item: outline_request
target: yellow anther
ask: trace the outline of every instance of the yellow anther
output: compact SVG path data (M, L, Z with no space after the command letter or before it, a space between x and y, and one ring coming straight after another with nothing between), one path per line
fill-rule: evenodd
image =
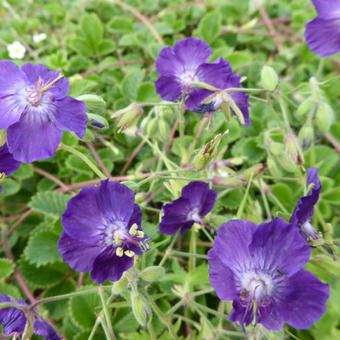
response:
M116 254L118 257L122 257L124 253L123 248L119 247L117 248L116 249Z
M143 231L137 231L137 236L136 234L137 238L144 238L145 235Z
M115 243L116 245L120 245L121 243L121 238L119 234L116 234L115 237Z
M136 253L130 250L126 250L124 253L125 255L129 257L133 257L135 254Z
M137 234L137 232L138 226L135 222L131 227L129 231L129 234L133 236Z

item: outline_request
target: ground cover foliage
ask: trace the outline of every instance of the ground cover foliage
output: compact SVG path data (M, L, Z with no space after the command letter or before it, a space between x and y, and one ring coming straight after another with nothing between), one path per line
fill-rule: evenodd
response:
M14 1L3 1L0 10L0 59L10 59L8 46L16 40L26 48L23 58L12 59L19 67L28 62L45 65L52 70L60 70L70 81L69 95L85 102L89 119L84 137L80 139L72 132L64 131L61 145L53 158L22 164L19 169L1 182L0 207L1 211L0 292L15 299L24 298L28 304L35 305L39 314L53 324L59 335L69 340L107 339L107 318L111 322L115 339L261 339L337 339L340 335L339 281L340 277L339 247L340 227L339 215L340 191L339 55L322 58L310 51L304 40L305 24L317 16L310 0L240 1L224 0L198 1L165 0L91 1ZM183 235L163 235L158 230L162 215L162 205L179 198L182 187L193 181L208 182L217 193L216 205L203 221L212 230L236 217L260 224L279 216L289 220L306 187L306 169L316 167L323 187L311 223L323 236L313 244L311 257L305 268L330 286L330 297L327 303L327 312L309 330L297 330L287 325L280 331L268 331L260 325L247 327L246 335L238 324L228 321L233 301L220 301L209 281L207 254L217 233L196 224ZM135 258L135 265L118 283L104 282L102 288L92 281L89 273L81 274L64 263L57 247L63 228L61 218L69 201L82 188L97 184L108 176L135 191L135 201L142 210L142 228L150 240L150 250ZM228 120L220 109L209 116L188 111L182 114L175 105L163 102L156 92L154 82L159 78L154 64L161 49L191 36L204 40L212 47L211 62L221 56L230 62L233 72L241 76L243 88L258 89L248 93L250 126L243 126L232 112ZM47 37L40 41L31 37L44 32ZM5 141L6 135L1 131L1 145ZM69 294L63 298L43 299ZM275 71L281 81L277 86Z

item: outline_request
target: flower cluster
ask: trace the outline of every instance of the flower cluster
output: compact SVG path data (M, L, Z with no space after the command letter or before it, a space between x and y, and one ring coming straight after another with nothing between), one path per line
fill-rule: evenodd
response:
M138 205L134 203L134 192L122 184L107 181L101 181L100 187L90 187L82 189L79 194L70 200L66 210L62 217L62 223L64 230L58 243L58 247L64 261L77 271L86 272L91 271L91 279L100 284L106 280L115 281L120 279L124 271L128 270L134 263L134 255L140 255L145 247L146 237L141 227L142 212Z
M51 71L42 65L25 64L20 68L11 61L3 60L0 64L0 129L7 129L7 143L8 149L15 159L21 162L29 163L39 159L53 157L62 137L62 130L72 131L80 138L84 137L87 122L86 107L84 103L71 97L66 97L69 90L69 81L58 72Z
M312 0L318 14L318 16L306 25L305 37L307 43L312 51L322 57L329 56L340 52L340 0Z
M60 338L57 334L55 330L34 311L29 310L28 306L22 298L16 301L12 299L6 295L0 294L0 303L10 303L13 307L6 308L0 309L0 323L3 327L2 331L4 335L9 336L14 333L19 334L23 333L27 324L27 317L32 318L33 323L33 327L34 333L48 340L60 340Z
M241 88L240 77L233 73L228 61L223 60L221 57L212 63L207 63L211 55L211 50L208 44L201 40L194 38L188 38L177 42L173 49L169 46L162 49L156 61L156 69L160 77L155 83L157 93L165 100L170 101L176 101L183 97L187 109L195 112L202 113L217 110L225 101L234 111L239 109L242 115L242 120L245 125L250 125L248 107L248 96L243 92L238 92L234 91L227 93L225 90L229 88ZM217 92L193 85L196 82L207 84L221 91Z

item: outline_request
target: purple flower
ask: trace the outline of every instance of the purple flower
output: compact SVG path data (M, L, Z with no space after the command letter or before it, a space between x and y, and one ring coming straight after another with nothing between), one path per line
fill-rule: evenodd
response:
M85 103L66 96L69 91L69 81L61 76L59 71L51 71L41 64L35 65L28 63L20 68L11 61L3 60L0 64L0 129L7 129L7 142L9 151L16 160L28 163L41 159L53 157L62 136L62 130L73 131L78 137L82 138L85 132L87 119Z
M28 314L32 314L33 321L33 325L34 333L45 338L47 340L60 340L60 339L55 330L47 322L42 320L40 316L35 312L28 309L28 306L22 298L16 301L5 295L0 295L0 303L5 303L7 302L13 304L13 309L12 307L0 309L0 323L3 327L3 334L8 335L15 333L22 334L24 331L26 325L27 319L23 310Z
M107 181L101 181L100 187L90 187L82 189L79 194L72 198L69 202L66 210L62 217L62 223L64 230L58 243L58 247L64 261L68 263L72 269L82 272L91 271L91 279L100 284L106 280L115 281L120 279L124 271L128 270L134 263L134 255L142 254L141 247L145 246L146 239L140 225L142 213L138 205L134 203L134 192L124 185Z
M300 198L290 220L290 223L297 227L302 235L306 240L311 239L318 239L318 233L310 223L314 212L314 205L318 202L319 198L319 194L322 188L318 174L318 168L308 168L307 171L307 188L312 184L314 185L309 191L307 195Z
M211 55L211 50L208 44L201 40L194 38L188 38L177 42L173 49L169 46L162 49L156 61L156 70L160 76L155 84L157 93L165 100L170 101L176 101L184 96L185 105L187 109L200 113L214 111L222 104L221 95L218 95L207 103L200 104L215 92L190 85L193 82L202 82L222 90L229 88L241 87L240 81L240 77L234 75L228 61L225 61L221 58L212 63L207 63ZM242 112L244 119L246 125L250 125L248 110L248 96L243 92L238 92L232 91L229 95Z
M315 53L322 57L330 56L339 52L340 50L340 0L312 0L318 14L318 16L306 25L305 38L310 49Z
M303 329L308 328L319 319L326 310L326 302L329 296L329 286L323 283L311 273L302 269L309 259L311 250L296 228L288 224L281 217L259 226L246 220L234 220L224 224L218 230L213 247L208 254L210 282L216 291L219 298L223 300L233 300L233 309L228 320L238 322L244 327L254 321L255 324L260 323L266 328L272 330L282 329L285 322L297 329Z
M6 144L4 144L4 145L0 147L0 183L3 178L3 174L8 175L12 174L12 173L18 169L21 163L15 160L11 154L9 153L8 148ZM0 184L0 193L2 190L2 188Z
M204 225L202 218L211 211L215 204L217 194L215 190L209 189L209 184L199 181L194 181L182 188L182 194L180 198L170 203L163 206L164 215L159 226L159 230L161 233L170 235L174 234L180 229L182 235L186 230L191 228L194 223L196 222Z

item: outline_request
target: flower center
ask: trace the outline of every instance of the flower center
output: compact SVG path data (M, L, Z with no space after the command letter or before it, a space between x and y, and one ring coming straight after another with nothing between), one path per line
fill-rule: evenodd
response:
M186 70L185 72L180 75L180 77L179 77L183 87L183 91L186 92L190 92L191 88L192 88L191 83L198 80L197 76L195 75L195 71L193 70Z
M191 210L187 216L187 220L190 221L200 222L201 220L201 218L199 214L199 209L197 208L195 208Z
M125 225L122 221L115 221L115 223L108 226L105 232L105 243L109 246L117 246L121 245L124 240L128 237L126 230Z
M258 305L263 306L267 305L273 288L273 283L272 279L269 275L262 273L257 273L251 272L245 274L241 282L242 289L241 294L241 300L247 301L247 303L256 301Z
M308 221L301 226L301 232L308 238L314 239L318 239L318 234L314 227L313 228L312 224Z
M40 93L39 90L34 87L30 88L27 91L28 94L26 98L28 103L32 106L36 107L37 106L40 104L43 96L43 93Z

